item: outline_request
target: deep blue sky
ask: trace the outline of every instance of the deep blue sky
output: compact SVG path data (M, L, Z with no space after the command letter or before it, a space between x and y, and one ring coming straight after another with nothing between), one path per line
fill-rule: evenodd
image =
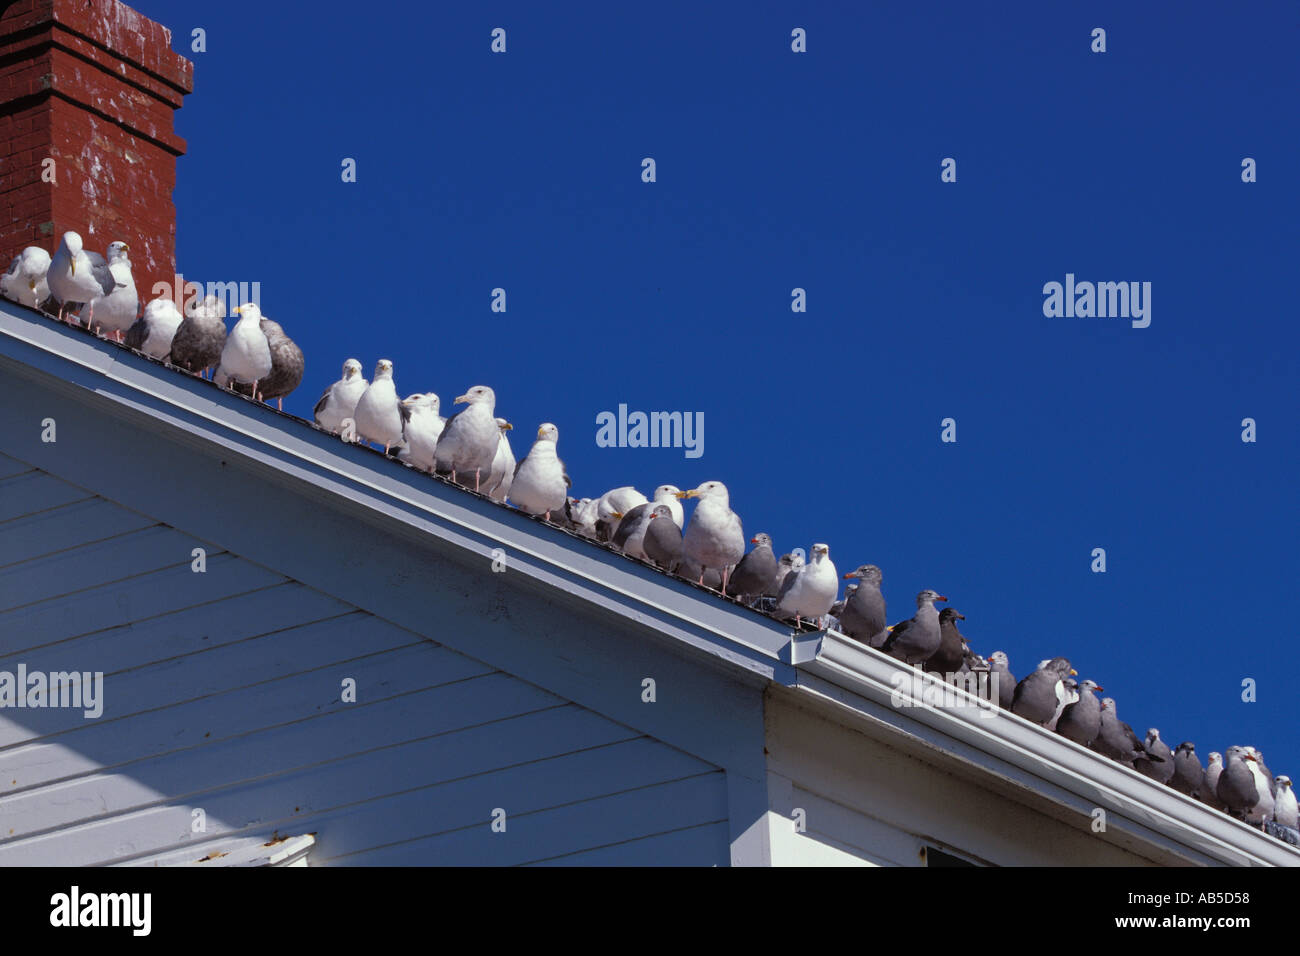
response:
M307 379L285 408L305 417L346 358L394 360L399 392L438 391L445 405L474 383L494 386L521 458L539 421L555 421L576 494L723 479L748 533L768 531L780 552L825 541L841 573L868 561L882 566L891 621L909 616L922 587L948 594L978 651L1007 650L1017 676L1060 653L1119 700L1121 718L1207 752L1240 742L1258 745L1275 773L1300 774L1296 711L1297 351L1297 17L1293 3L1094 4L695 4L310 4L136 0L134 6L173 29L175 47L195 61L195 89L177 119L190 151L178 162L178 263L189 279L261 281L263 309L305 348ZM679 449L598 449L594 417L625 402L631 409L703 411L705 455L688 461ZM1152 323L1044 317L1042 286L1070 272L1082 280L1152 282ZM491 28L508 30L508 53L489 53ZM940 419L956 418L958 443L940 443ZM942 158L957 158L958 183L940 183ZM807 289L808 313L790 313L793 287ZM807 29L808 53L791 53L790 30ZM358 160L358 183L341 183L342 158ZM508 291L507 314L488 310L495 286ZM1258 420L1258 443L1239 440L1245 416ZM1258 183L1240 182L1245 156L1258 160ZM1107 573L1090 572L1092 548L1107 549ZM207 52L189 52L192 28L207 30ZM644 156L657 159L657 183L640 182ZM1258 680L1258 703L1240 702L1245 677ZM1107 29L1107 53L1089 51L1095 26Z

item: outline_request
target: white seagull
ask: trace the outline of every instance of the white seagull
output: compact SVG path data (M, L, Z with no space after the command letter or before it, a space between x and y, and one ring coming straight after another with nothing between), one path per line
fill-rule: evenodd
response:
M544 422L538 429L537 438L527 456L516 467L510 490L510 500L515 506L529 514L544 514L546 520L550 521L550 512L560 510L565 504L570 480L557 454L558 430L554 424Z
M357 402L354 413L356 432L359 437L382 446L385 454L402 439L404 422L410 412L398 400L393 375L393 362L382 358L377 364L372 380Z
M343 365L341 379L329 386L318 401L314 408L314 420L320 427L333 434L338 434L342 429L344 420L353 418L357 402L368 386L363 374L362 366L358 360L349 358Z
M693 490L678 492L676 498L700 498L683 536L683 553L685 560L700 568L699 585L703 585L705 572L710 569L720 570L724 594L730 571L744 555L745 541L741 520L729 507L729 492L721 481L707 481Z
M778 596L776 611L777 616L786 618L794 615L797 628L804 617L817 619L820 626L824 617L830 610L838 595L839 578L834 565L829 556L829 546L823 543L817 543L812 546L812 560L799 570L793 570L784 577Z
M434 468L434 456L437 443L445 422L439 412L441 399L434 393L416 393L406 398L401 402L407 413L403 426L403 446L398 453L398 457L422 471L432 473Z
M107 264L114 286L106 293L93 298L87 307L86 327L107 330L115 341L121 342L124 334L136 321L139 308L139 298L132 274L128 245L121 241L115 241L107 248Z
M23 249L13 260L7 272L0 276L0 290L6 298L32 308L38 308L50 295L47 278L51 262L50 254L41 247L30 246Z
M60 303L59 318L64 319L67 305L89 303L98 296L108 294L114 288L115 282L107 263L99 254L84 250L82 237L72 230L64 233L61 242L52 259L47 275L48 286L53 297Z
M169 360L172 341L183 319L173 300L165 297L159 297L149 302L141 316L128 328L125 338L126 346L161 360Z
M500 428L494 415L495 395L492 389L486 386L474 386L466 393L456 398L453 404L467 404L467 408L450 417L447 421L436 450L435 466L438 474L450 473L453 482L468 486L468 474L474 473L474 491L480 491L482 482L490 476L491 467L499 445ZM457 473L462 474L462 480L457 480Z
M258 306L253 303L246 303L233 310L240 318L228 334L223 348L218 375L213 378L220 384L224 383L218 379L230 380L253 385L253 399L260 400L256 385L272 371L272 359L269 342L261 324L262 315Z

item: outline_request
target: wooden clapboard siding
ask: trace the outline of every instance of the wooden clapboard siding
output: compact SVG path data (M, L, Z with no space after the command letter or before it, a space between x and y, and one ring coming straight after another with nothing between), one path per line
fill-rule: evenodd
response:
M794 865L925 865L919 851L928 844L992 865L1152 865L1153 858L1098 838L1085 820L1073 822L1043 806L1030 806L1009 789L992 790L986 782L942 769L819 715L781 692L769 695L767 710L773 861ZM794 810L803 809L807 830L794 832Z
M0 455L0 670L103 672L103 716L93 720L70 708L0 709L0 865L181 863L278 833L316 832L311 862L318 865L565 862L726 864L729 852L727 779L720 768L437 642L18 461ZM495 807L507 810L507 832L494 833L489 823ZM343 680L356 681L356 702L342 701ZM190 566L195 547L206 551L206 571ZM205 813L205 830L193 832L195 807ZM430 617L436 631L438 594L430 592Z

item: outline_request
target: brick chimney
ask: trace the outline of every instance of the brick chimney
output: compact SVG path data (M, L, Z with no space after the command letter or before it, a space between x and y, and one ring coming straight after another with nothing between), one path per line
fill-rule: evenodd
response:
M171 32L117 0L0 0L0 270L24 245L40 245L52 253L65 230L79 231L87 248L101 253L118 238L129 243L134 276L143 305L156 281L172 282L175 271L175 159L185 152L185 142L173 132L174 113L192 87L193 64L170 49Z

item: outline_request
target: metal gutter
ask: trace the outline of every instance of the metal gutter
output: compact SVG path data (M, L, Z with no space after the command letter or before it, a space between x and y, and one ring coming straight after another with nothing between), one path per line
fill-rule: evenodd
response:
M1230 865L1300 866L1299 850L1057 734L899 662L836 631L828 631L795 645L799 692L855 712L869 723L889 725L904 735L1078 812L1087 820L1096 807L1106 810L1108 829L1118 829L1193 862ZM950 694L938 704L925 702L926 688Z

